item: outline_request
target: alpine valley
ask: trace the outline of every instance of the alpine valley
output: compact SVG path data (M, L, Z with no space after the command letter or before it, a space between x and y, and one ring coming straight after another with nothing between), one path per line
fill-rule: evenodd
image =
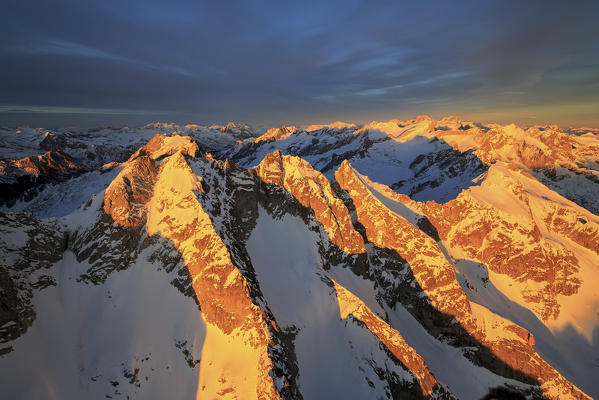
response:
M0 129L0 389L5 399L417 399L481 399L493 388L505 388L529 398L568 399L599 399L599 130L472 123L451 116L437 121L422 115L412 120L375 122L360 126L341 122L300 127L285 126L262 131L236 124L205 126L156 123L137 128L103 128L86 130Z

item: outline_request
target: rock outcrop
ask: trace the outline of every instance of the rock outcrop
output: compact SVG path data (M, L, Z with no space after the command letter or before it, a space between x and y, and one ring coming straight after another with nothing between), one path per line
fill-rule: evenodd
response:
M378 247L394 250L407 261L418 284L435 309L447 315L453 316L455 320L464 330L461 335L474 340L475 346L479 346L478 353L474 355L474 360L492 370L521 379L537 380L544 389L545 395L555 398L566 396L574 398L587 398L585 394L571 384L540 357L532 347L534 340L526 330L495 315L481 306L473 306L468 300L456 278L453 266L435 240L417 227L420 218L413 214L418 205L404 196L390 195L389 190L361 175L346 160L336 172L335 177L341 188L347 192L351 198L357 214L357 220L364 228L367 239ZM395 212L391 210L394 201L401 205L395 205ZM442 239L445 232L441 229L439 232ZM577 283L574 278L565 281ZM402 208L406 203L409 207ZM407 218L417 223L410 222Z
M302 205L313 210L317 220L322 224L332 243L348 254L364 253L365 251L363 239L353 227L348 211L342 200L336 197L329 182L324 175L313 169L309 163L300 158L287 155L283 156L279 150L267 155L256 168L257 174L264 182L274 184L283 188L296 198Z
M140 226L145 223L147 210L146 205L153 193L153 189L157 174L155 163L153 159L147 156L139 156L128 163L106 190L104 198L104 211L112 217L114 221L123 226Z
M254 143L267 142L274 141L283 139L288 137L298 132L297 127L293 126L283 126L278 128L272 128L268 130L261 136L255 139Z
M333 281L339 303L341 319L344 319L351 315L366 325L366 326L386 347L399 361L409 371L415 375L422 390L423 396L430 396L433 391L439 384L420 355L412 348L407 344L399 332L390 327L387 323L377 316L358 298L342 286Z
M581 260L577 257L575 248L558 243L556 239L560 237L567 238L597 255L597 218L588 212L547 190L532 176L509 165L499 163L491 167L486 178L480 187L472 188L462 193L456 199L441 205L430 201L421 208L439 232L441 238L457 257L471 259L487 265L493 272L510 277L521 289L519 295L543 321L556 320L560 314L560 296L570 296L577 293L581 284L580 276ZM553 197L553 202L549 203L547 195Z
M417 228L404 218L393 212L378 199L370 187L371 182L364 176L355 171L349 162L345 161L335 173L335 178L341 188L347 192L351 198L357 213L357 220L365 229L367 239L378 247L393 250L408 262L415 278L433 306L442 313L455 317L457 321L466 327L471 327L470 305L457 280L452 266L443 255L437 243L429 236Z

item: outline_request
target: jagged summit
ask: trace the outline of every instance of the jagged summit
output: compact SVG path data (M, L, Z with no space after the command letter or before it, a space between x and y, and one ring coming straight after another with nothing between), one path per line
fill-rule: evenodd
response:
M167 397L235 399L389 398L480 399L493 387L507 387L531 397L585 399L599 396L596 333L599 328L599 296L594 288L599 279L599 218L597 214L597 137L590 134L578 136L550 127L484 126L449 116L438 121L422 116L404 121L374 122L360 127L342 122L303 129L285 126L268 131L265 137L249 136L249 127L239 125L211 126L154 124L139 128L77 132L47 131L0 132L2 143L13 147L16 158L3 158L3 186L15 191L0 213L0 383L7 398ZM14 184L15 167L27 172L28 161L34 165L27 188Z
M247 124L239 124L232 122L230 122L224 125L212 125L208 127L211 129L217 129L223 132L228 133L233 135L239 139L245 139L254 137L258 136L257 132L251 127Z
M335 121L337 122L326 124L317 124L309 125L304 129L308 132L316 131L324 129L331 130L337 130L354 129L358 126L354 125L356 124L339 121Z
M162 157L172 155L177 152L194 157L199 150L198 144L188 136L181 136L177 134L168 136L161 134L156 134L146 145L142 147L131 156L128 160L134 160L138 157L145 155L155 160Z
M277 128L272 128L268 130L261 136L255 139L255 143L274 141L284 139L297 132L298 132L298 128L294 126L284 126Z
M313 169L309 163L300 158L287 155L283 156L280 151L275 151L265 157L261 163L256 167L257 174L264 182L274 184L285 189L290 193L304 206L312 209L317 220L321 223L328 234L332 242L345 252L349 254L357 254L365 252L363 239L353 227L348 210L340 199L335 196L329 182L324 175Z

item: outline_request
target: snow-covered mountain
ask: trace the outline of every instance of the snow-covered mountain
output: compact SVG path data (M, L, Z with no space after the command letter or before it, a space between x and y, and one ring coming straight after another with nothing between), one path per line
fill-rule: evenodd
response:
M157 123L138 128L103 128L83 132L24 128L0 130L0 258L0 386L6 398L130 398L269 399L389 398L480 399L492 388L505 387L531 397L586 399L599 396L599 262L599 137L595 132L563 131L554 126L527 128L477 124L450 117L438 121L423 116L405 121L374 122L361 126L345 123L254 130L246 125L203 126Z

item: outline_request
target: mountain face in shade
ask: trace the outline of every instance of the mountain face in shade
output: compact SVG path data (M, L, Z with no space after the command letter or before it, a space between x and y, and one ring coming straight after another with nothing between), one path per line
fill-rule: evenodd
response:
M599 396L599 215L599 136L588 132L565 132L554 126L527 128L477 124L450 117L438 121L422 116L406 121L375 122L362 126L344 123L274 128L262 133L244 125L204 126L155 123L139 128L104 128L81 132L22 128L0 130L0 244L0 386L6 398L315 399L483 398L491 389L550 399L587 399Z

